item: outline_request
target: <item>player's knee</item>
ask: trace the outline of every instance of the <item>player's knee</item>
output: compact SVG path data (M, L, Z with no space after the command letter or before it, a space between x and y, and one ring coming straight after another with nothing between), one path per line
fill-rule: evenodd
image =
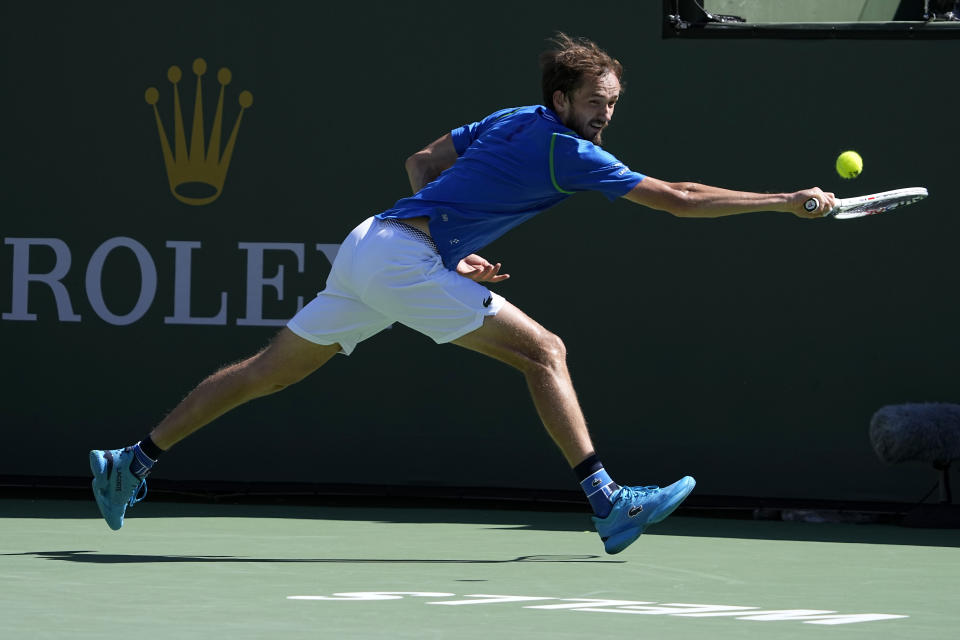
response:
M550 357L551 364L560 365L565 366L567 355L566 346L560 337L551 333L548 338L548 343L547 347Z
M565 345L560 337L548 331L544 331L537 339L536 350L533 359L535 366L551 370L555 370L565 367L567 353Z
M248 378L251 395L256 396L263 396L272 394L283 390L301 380L304 376L297 377L290 375L286 372L272 372L268 374L261 372L252 372Z
M283 390L290 386L291 383L286 383L274 382L266 389L266 393L269 394L275 393Z
M311 373L312 369L308 371L303 371L291 368L275 368L262 376L261 380L268 393L273 393L287 388L301 381Z
M314 368L306 370L302 367L298 367L296 363L288 363L280 362L261 353L246 364L246 377L250 386L260 395L266 395L280 391L302 380L312 372Z

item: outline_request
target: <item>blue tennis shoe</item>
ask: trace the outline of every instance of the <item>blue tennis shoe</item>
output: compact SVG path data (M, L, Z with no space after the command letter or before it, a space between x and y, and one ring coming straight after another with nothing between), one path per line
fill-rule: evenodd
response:
M687 476L664 488L655 486L637 487L623 486L611 496L613 505L610 513L605 518L593 517L593 521L608 554L615 554L621 552L640 536L647 526L660 522L670 515L690 493L696 484L694 478Z
M123 449L107 450L94 450L89 453L89 463L93 475L92 488L98 506L103 517L111 529L117 530L122 527L126 509L145 498L147 491L145 478L139 478L130 471L130 464L134 457L133 447Z

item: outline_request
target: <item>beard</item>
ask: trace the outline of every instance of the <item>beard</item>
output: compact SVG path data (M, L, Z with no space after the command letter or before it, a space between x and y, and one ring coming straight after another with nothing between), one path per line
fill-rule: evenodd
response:
M581 137L599 146L602 146L602 134L604 130L603 128L599 129L599 130L589 126L589 124L585 123L580 127L575 130Z
M581 137L599 146L602 146L602 135L605 127L598 128L591 127L589 121L578 122L575 115L572 115L562 124L575 132Z

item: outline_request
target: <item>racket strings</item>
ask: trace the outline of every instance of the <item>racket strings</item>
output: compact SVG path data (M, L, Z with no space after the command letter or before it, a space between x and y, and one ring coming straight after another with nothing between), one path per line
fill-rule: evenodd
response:
M866 203L856 206L848 210L850 213L859 212L881 212L914 202L919 198L907 198L905 199L901 199L886 201L881 201Z
M838 217L851 217L861 213L863 215L868 214L881 213L902 206L914 203L925 198L927 194L906 194L901 196L884 197L871 200L851 206L841 208Z

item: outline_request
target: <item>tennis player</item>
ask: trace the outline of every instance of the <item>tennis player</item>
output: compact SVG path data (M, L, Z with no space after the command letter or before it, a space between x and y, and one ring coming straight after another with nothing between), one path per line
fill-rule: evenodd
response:
M340 353L348 355L362 342L397 321L441 343L452 343L502 361L522 372L541 420L573 470L595 513L593 520L608 553L620 553L650 525L665 519L689 495L696 481L688 476L664 488L619 486L605 470L594 448L566 366L564 342L488 287L510 277L476 252L514 227L580 191L594 191L683 217L713 217L760 211L785 212L804 218L820 217L833 206L833 195L814 188L788 193L768 194L734 191L688 182L667 182L635 172L601 147L602 135L610 123L621 92L622 65L592 42L558 33L553 48L541 55L543 105L504 109L445 134L408 158L405 165L414 195L397 201L392 208L362 222L344 239L322 292L294 316L263 351L208 376L141 441L123 449L91 451L93 490L102 515L113 530L121 528L126 509L145 497L147 475L163 451L236 406L295 384ZM818 210L807 212L802 204L813 197L821 204Z

